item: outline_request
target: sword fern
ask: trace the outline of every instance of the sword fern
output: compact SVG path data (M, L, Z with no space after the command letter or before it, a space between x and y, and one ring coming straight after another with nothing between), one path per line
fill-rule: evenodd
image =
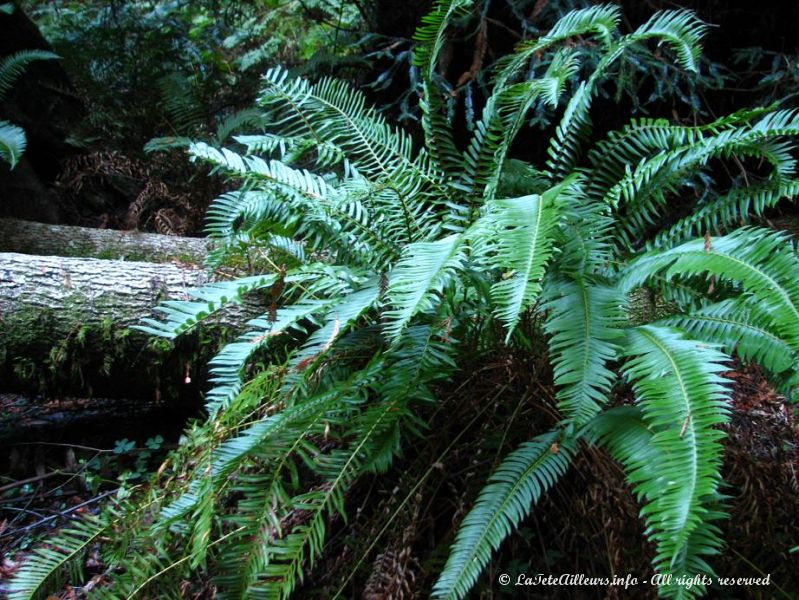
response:
M288 240L311 251L289 254L279 272L193 290L190 301L163 305L164 319L147 321L144 330L171 338L253 289L269 289L283 304L249 322L245 334L225 348L211 365L215 378L201 455L183 475L179 496L160 510L140 547L171 531L183 532L183 542L170 546L173 564L199 566L208 555L217 558L219 597L288 598L322 553L331 516L346 516L348 489L363 475L383 472L424 424L418 416L425 405L436 402L436 384L459 373L463 351L485 332L485 321L504 329L506 344L522 343L519 321L535 313L544 324L537 333L548 343L561 420L551 432L539 433L504 458L462 522L432 596L440 598L465 598L496 550L568 468L581 443L603 446L623 465L656 549L654 568L680 576L713 572L709 560L724 547L715 522L721 515L721 425L729 420L728 386L723 374L732 354L762 363L786 392L794 393L799 333L799 258L790 238L758 228L735 229L739 218L797 193L791 137L799 133L799 117L795 112L756 108L695 127L640 120L587 149L591 103L608 70L629 49L652 40L670 46L683 69L695 70L704 26L690 11L661 12L630 34L620 34L618 8L599 6L566 14L545 37L524 44L498 65L491 94L470 143L459 149L445 114L436 62L452 20L470 18L471 2L441 0L419 30L416 63L423 73L425 149L416 149L409 135L393 127L358 92L332 79L311 83L275 68L266 74L261 102L269 138L242 138L242 151L193 144L191 154L241 183L241 189L214 202L209 212L209 232L224 248L243 242L283 252ZM533 105L541 99L555 110L568 80L575 84L550 145L548 164L535 172L536 193L499 199L507 156ZM709 160L724 159L733 152L760 157L772 168L763 181L719 195L712 190L691 215L668 224L668 198L701 176ZM687 291L675 297L675 313L655 323L632 324L633 292L666 284ZM280 338L288 357L254 379L267 389L256 392L242 378L254 352ZM593 72L580 81L581 35L599 43L605 52ZM624 379L631 384L634 406L608 408L615 386ZM545 50L555 56L541 77L525 80L526 66ZM17 598L27 597L38 558L15 579ZM660 588L666 597L689 598L703 593L702 586ZM134 576L118 584L120 589L139 589ZM147 581L169 571L153 567Z

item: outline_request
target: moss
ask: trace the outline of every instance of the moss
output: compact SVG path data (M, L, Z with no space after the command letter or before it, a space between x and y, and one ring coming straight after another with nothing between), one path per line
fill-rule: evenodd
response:
M89 324L84 312L77 308L70 309L67 302L67 308L59 312L24 308L4 316L0 323L0 378L7 390L49 395L104 396L115 397L172 398L188 394L199 397L204 386L207 362L233 334L218 327L204 328L174 341L153 337L126 327L119 328L111 318ZM76 323L68 330L67 323ZM96 306L92 309L102 311L102 307Z

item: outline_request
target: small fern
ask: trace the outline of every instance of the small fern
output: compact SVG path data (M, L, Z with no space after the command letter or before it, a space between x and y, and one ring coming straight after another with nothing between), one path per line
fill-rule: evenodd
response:
M0 61L0 101L4 98L12 88L14 84L23 73L29 64L36 61L58 59L59 56L51 52L43 50L22 50L4 57Z

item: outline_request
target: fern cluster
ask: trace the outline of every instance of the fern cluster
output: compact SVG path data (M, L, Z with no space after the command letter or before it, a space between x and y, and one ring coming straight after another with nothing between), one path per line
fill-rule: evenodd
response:
M219 597L287 598L323 552L330 517L345 514L347 491L360 476L387 471L405 443L425 429L418 412L436 401L437 383L458 376L462 348L497 343L485 331L501 325L507 345L528 346L519 320L532 313L539 315L553 370L561 421L553 430L539 433L506 456L466 514L432 594L436 598L465 598L496 550L568 468L582 445L600 445L623 465L655 549L654 569L677 576L713 573L709 560L723 548L717 522L723 515L720 467L724 423L729 421L729 381L724 377L732 354L762 364L785 395L796 397L799 333L799 257L788 235L747 225L768 206L797 193L791 137L799 133L799 113L769 109L743 111L700 126L677 126L664 120L640 119L589 148L591 106L605 73L628 52L666 45L683 69L696 70L705 26L689 11L662 11L631 33L620 34L618 7L601 5L568 13L544 36L522 45L496 67L492 92L467 147L457 146L437 77L438 55L453 19L469 18L473 6L468 0L440 0L419 29L416 61L423 76L424 149L417 149L408 133L393 127L355 91L333 79L312 83L275 68L266 74L259 104L268 133L237 138L238 149L193 144L190 154L242 184L210 206L208 230L225 251L244 245L261 248L274 260L274 273L193 289L190 300L166 303L142 329L171 339L253 290L267 290L276 303L213 360L214 387L208 394L209 421L186 472L174 478L168 505L147 509L151 523L111 559L126 569L103 593L129 599L156 585L163 598L179 595L179 578L170 577L213 562ZM745 186L706 194L687 216L676 218L669 204L683 190L700 186L713 162L740 156L760 159L769 167ZM541 169L510 160L510 151L534 107L566 104ZM634 317L633 296L641 288L664 295L676 309L671 315L648 323ZM48 560L38 554L14 581L14 600L28 598ZM244 382L258 352L268 348L281 357L249 386ZM673 584L659 589L665 597L692 598L707 590ZM587 75L580 67L585 45L602 48L602 58ZM629 383L634 401L621 407L610 401L621 382ZM529 68L544 52L552 57L543 73ZM507 197L511 177L522 195Z

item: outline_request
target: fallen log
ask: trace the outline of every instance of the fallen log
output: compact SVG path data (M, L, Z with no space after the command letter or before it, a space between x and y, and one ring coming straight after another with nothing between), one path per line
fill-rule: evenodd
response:
M31 406L40 404L47 409L34 419L23 419L19 411L10 414L11 421L0 428L0 437L34 435L45 430L35 423L62 423L56 429L69 432L73 424L107 422L127 423L136 414L172 414L153 411L157 405L194 407L195 414L202 405L202 392L207 389L207 363L223 342L235 334L229 325L240 325L248 318L263 311L263 298L249 297L246 305L227 307L203 327L172 342L130 329L144 318L154 316L153 307L167 299L188 299L185 290L211 281L217 276L201 267L208 249L208 240L43 224L0 218L0 249L13 252L0 252L0 391L28 398ZM47 398L91 398L84 416L77 407L69 418L58 409L52 418L43 416L54 407ZM147 262L130 259L144 257Z
M206 238L190 238L132 231L126 231L46 224L7 218L0 220L0 252L11 252L34 255L96 258L151 262L178 262L190 265L202 265L211 245Z
M65 334L77 325L91 325L110 320L118 327L130 326L149 314L158 302L168 299L186 298L184 288L200 286L210 280L204 269L173 263L157 263L48 256L34 256L17 253L0 253L0 313L5 321L25 312L36 318L48 312L57 312L59 318L51 325L56 327L55 331L49 330L51 337ZM35 327L35 318L30 325Z
M153 263L83 258L35 256L16 253L0 253L0 390L32 396L122 397L152 399L167 398L175 402L192 402L199 407L207 378L206 365L223 340L232 337L228 325L239 325L258 310L258 297L248 305L225 310L208 325L173 342L153 337L132 329L144 317L152 316L154 306L167 299L187 299L185 288L200 286L211 278L203 268L174 263Z
M0 439L5 443L22 440L26 442L47 441L53 442L62 439L76 439L78 434L96 436L104 434L111 440L119 437L130 436L139 431L157 431L156 423L162 428L168 423L182 423L197 407L190 403L149 398L84 398L64 397L54 398L32 397L19 394L0 393Z

